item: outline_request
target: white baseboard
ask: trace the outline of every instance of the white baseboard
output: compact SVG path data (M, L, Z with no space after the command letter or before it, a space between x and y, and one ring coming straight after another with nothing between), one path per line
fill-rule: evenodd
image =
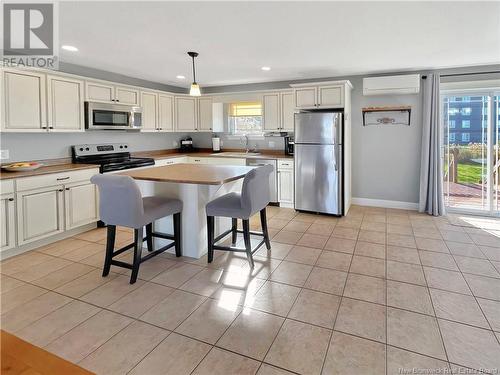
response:
M363 206L379 207L386 208L402 209L411 210L418 210L418 203L407 202L387 200L374 199L364 198L360 198L352 197L352 204Z

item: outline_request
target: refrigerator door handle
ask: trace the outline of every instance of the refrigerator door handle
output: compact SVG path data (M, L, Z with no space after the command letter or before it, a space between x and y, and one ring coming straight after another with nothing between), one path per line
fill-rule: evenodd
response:
M333 145L333 149L332 153L333 159L334 169L337 173L338 169L338 164L337 151L338 147L337 145Z

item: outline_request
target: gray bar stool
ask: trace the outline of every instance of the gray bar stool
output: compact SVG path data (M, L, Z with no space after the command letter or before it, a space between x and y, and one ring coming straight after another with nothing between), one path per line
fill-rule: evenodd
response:
M152 196L143 198L139 188L133 179L129 176L107 175L100 174L92 177L90 181L98 186L100 197L100 218L107 226L107 238L106 253L103 271L103 278L109 274L111 265L132 269L130 284L136 283L140 264L145 261L175 246L177 258L182 255L181 246L181 222L182 200ZM117 225L134 229L134 242L114 252L116 228ZM173 214L174 235L154 232L152 228L154 221ZM112 258L134 247L134 255L133 264L126 263ZM153 252L153 237L172 240L173 242ZM147 248L150 253L142 258L142 243L147 240ZM146 237L143 238L143 226L146 226Z
M273 166L267 165L252 170L244 178L241 194L233 192L222 196L208 203L206 206L208 237L208 264L213 261L214 250L220 250L240 252L246 252L251 268L255 267L254 266L253 254L265 243L268 250L271 248L267 229L266 208L270 201L269 180L269 176L273 170ZM225 217L232 218L232 228L214 238L214 232L215 228L214 217ZM250 232L249 218L260 210L262 232ZM232 232L232 246L220 246L216 244L228 234ZM251 247L250 234L264 237L262 240L253 250ZM245 248L238 248L234 246L236 242L238 232L243 233L244 238ZM237 220L242 219L243 229L241 232L237 228Z

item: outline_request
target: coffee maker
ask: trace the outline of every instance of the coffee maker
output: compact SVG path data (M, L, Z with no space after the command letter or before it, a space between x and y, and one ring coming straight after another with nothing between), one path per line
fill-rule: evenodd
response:
M181 140L180 143L180 151L183 152L192 152L194 148L193 145L193 141L191 137L186 137L186 138Z
M285 143L285 154L288 155L294 155L294 139L292 135L288 135L284 137Z

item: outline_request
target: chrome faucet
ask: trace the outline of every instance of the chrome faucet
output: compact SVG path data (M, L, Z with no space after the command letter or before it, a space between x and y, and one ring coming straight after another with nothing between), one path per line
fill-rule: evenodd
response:
M246 150L246 153L250 152L249 151L249 138L247 134L244 134L240 140L240 143L244 145ZM244 138L244 142L243 144L243 140Z

